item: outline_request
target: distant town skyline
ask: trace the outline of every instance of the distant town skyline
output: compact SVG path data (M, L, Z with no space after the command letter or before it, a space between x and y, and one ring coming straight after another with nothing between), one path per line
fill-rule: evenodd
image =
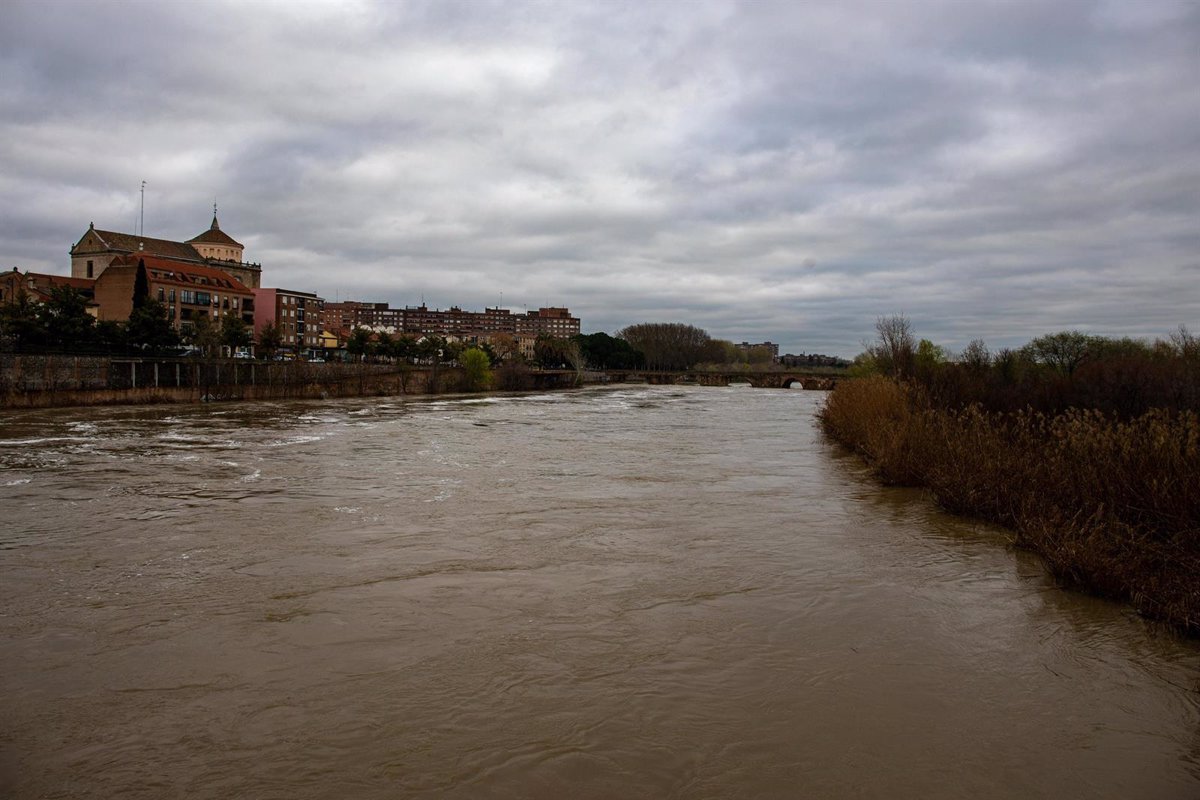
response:
M47 2L6 3L0 34L0 267L68 274L70 246L87 226L132 233L141 225L141 182L145 180L145 236L183 240L207 226L216 200L222 225L264 269L263 284L315 292L326 298L463 308L569 306L590 333L648 321L686 321L723 340L779 342L781 351L855 356L879 316L906 314L918 335L957 350L978 336L997 348L1065 328L1112 336L1162 337L1181 324L1200 329L1200 141L1200 5L1189 2L849 2L836 4L697 2L632 3L322 2L294 4Z

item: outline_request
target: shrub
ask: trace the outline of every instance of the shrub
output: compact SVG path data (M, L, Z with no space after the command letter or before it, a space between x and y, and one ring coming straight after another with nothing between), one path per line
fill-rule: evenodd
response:
M1120 410L1070 408L1048 413L1029 407L1014 411L988 410L981 402L945 406L946 395L970 396L983 390L944 382L942 397L916 384L873 377L839 383L820 414L820 424L829 435L860 453L885 482L927 486L945 508L1011 527L1016 545L1041 553L1055 576L1105 596L1129 600L1142 612L1200 634L1200 416L1195 411L1161 407L1130 415L1154 394L1152 388ZM1042 389L1041 400L1054 404L1080 387L1044 381L1044 377L1023 387ZM1112 407L1116 394L1107 390L1096 395ZM1083 385L1104 386L1094 377Z

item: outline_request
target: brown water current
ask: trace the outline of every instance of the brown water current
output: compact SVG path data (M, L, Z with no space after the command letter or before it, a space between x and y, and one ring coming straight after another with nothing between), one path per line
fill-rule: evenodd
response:
M628 387L548 395L0 412L0 797L9 798L894 798L1200 798L1200 646L1138 620L1127 608L1057 589L1034 558L1005 549L1001 532L940 512L918 492L880 489L851 457L825 442L813 423L822 393L784 390Z

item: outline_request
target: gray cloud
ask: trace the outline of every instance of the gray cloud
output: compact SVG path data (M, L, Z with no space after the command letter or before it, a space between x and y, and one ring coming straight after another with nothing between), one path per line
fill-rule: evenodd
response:
M19 2L7 5L0 33L0 266L65 272L68 247L88 225L132 230L140 180L147 180L147 234L186 239L206 228L212 199L220 201L222 224L263 264L266 282L335 296L439 306L569 304L591 331L648 320L685 320L726 338L777 341L791 351L856 353L878 315L906 312L919 333L955 348L980 335L997 347L1070 326L1115 335L1153 336L1200 322L1200 191L1200 10L1189 2L844 3L817 9L794 3L447 3L164 4Z

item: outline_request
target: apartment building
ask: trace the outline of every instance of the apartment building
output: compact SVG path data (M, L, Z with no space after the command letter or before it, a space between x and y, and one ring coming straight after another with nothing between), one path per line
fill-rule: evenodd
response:
M253 324L256 336L265 326L273 323L279 326L283 348L298 354L322 349L325 301L314 293L278 288L259 288L254 290L254 313Z
M206 265L156 256L131 254L114 257L94 281L94 294L100 320L127 321L132 310L133 292L139 265L145 266L151 298L164 304L169 319L178 331L187 332L203 317L218 323L223 317L231 315L239 317L248 325L253 324L255 309L254 292L230 274Z
M524 313L514 313L508 309L490 306L482 312L467 311L457 306L445 310L428 308L425 304L393 310L387 303L345 302L325 304L325 320L327 329L346 335L356 327L365 327L378 332L419 336L427 335L465 337L478 334L504 333L534 337L545 335L566 338L580 333L580 320L572 316L567 308L551 307Z

